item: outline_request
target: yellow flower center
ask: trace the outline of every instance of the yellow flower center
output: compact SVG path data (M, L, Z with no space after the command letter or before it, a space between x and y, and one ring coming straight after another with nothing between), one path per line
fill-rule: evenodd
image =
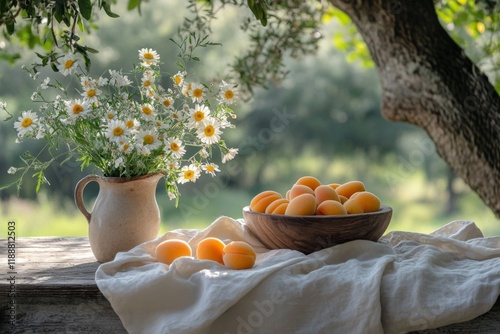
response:
M209 172L213 172L215 171L215 167L211 165L208 165L206 168L207 171Z
M81 113L84 109L83 106L79 105L80 104L75 104L72 109L73 114L77 114Z
M189 170L188 170L184 172L184 178L189 180L193 178L195 173L193 172L195 171Z
M163 102L163 104L165 107L169 107L171 104L169 99L165 99Z
M150 60L154 59L154 55L152 53L148 52L147 52L143 54L143 57L146 59Z
M183 78L179 75L175 75L174 78L174 82L178 85L181 83L182 79Z
M67 60L64 65L65 70L66 69L69 69L74 65L75 61L73 60Z
M195 98L201 98L203 95L203 90L201 88L197 88L193 90L193 93L192 93Z
M122 148L122 151L127 151L129 149L130 145L128 144L124 144Z
M143 143L144 145L148 145L153 144L155 140L153 136L148 134L143 137Z
M96 93L95 89L91 89L87 91L87 96L91 98L95 96L96 94Z
M118 127L113 129L113 135L117 137L121 136L122 134L123 136L124 130L124 129L120 127Z
M125 123L125 124L128 128L132 128L134 125L134 121L132 120L130 120Z
M146 87L150 86L151 85L151 81L149 80L147 80L143 82L143 86Z
M145 105L142 109L143 113L147 115L151 115L152 113L152 109L150 107L146 106Z
M26 128L30 126L33 122L33 120L31 118L27 117L28 118L24 118L21 123L22 127Z
M198 122L203 120L205 116L203 112L201 111L196 111L194 114L194 119Z
M179 145L177 143L173 142L170 144L170 148L174 151L178 151L179 149Z
M215 130L215 128L211 125L209 125L205 127L204 132L206 136L212 136L214 134Z
M109 120L110 119L113 119L114 118L114 114L110 113L109 112L107 116Z
M231 99L234 97L234 92L231 90L227 90L224 95L226 99L230 100Z
M156 121L156 126L160 127L162 124L160 121Z

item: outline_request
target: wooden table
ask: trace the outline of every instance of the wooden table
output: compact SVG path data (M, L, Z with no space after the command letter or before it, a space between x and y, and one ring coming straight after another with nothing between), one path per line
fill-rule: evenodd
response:
M96 286L94 275L99 264L93 256L86 237L38 237L17 239L15 243L15 261L12 268L8 268L8 241L0 238L0 264L2 276L0 282L0 333L126 333L119 318L114 312L110 304ZM473 320L444 327L439 329L416 332L421 334L442 333L496 333L500 333L500 300L488 313ZM15 326L10 325L9 320L10 302L15 304Z

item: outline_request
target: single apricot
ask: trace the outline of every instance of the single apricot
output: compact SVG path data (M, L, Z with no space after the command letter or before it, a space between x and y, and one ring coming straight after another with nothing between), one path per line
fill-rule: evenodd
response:
M284 215L289 204L289 202L286 202L281 204L273 210L272 214L279 214Z
M348 198L342 195L339 195L340 202L343 204L348 200Z
M326 200L321 203L318 206L316 210L316 214L319 215L343 215L347 214L347 212L345 208L339 201L333 200Z
M330 200L334 200L340 202L340 201L339 197L337 193L334 189L327 185L319 185L314 191L315 196L317 205L321 204L323 201Z
M307 193L308 194L314 195L314 191L309 187L304 185L298 185L296 184L295 186L294 184L290 190L289 196L289 200L291 200L300 195L303 194Z
M339 186L341 185L338 183L332 183L327 185L329 186L334 189L335 189Z
M350 181L343 184L342 184L335 189L339 196L340 195L345 196L345 197L350 198L350 196L356 192L364 191L366 190L364 184L360 181Z
M374 212L379 210L381 204L380 200L377 196L370 192L365 191L363 192L358 192L352 195L350 199L354 199L359 203L360 203L363 208L364 212Z
M284 203L288 203L289 201L289 200L284 198L280 198L278 199L277 199L267 206L266 210L265 211L266 214L270 214L280 205Z
M260 200L265 197L274 194L279 194L278 192L270 190L266 190L268 191L264 191L254 196L250 203L250 209ZM281 195L280 196L281 198Z
M348 214L355 214L364 213L364 210L362 205L355 199L350 199L343 203L343 204Z
M292 199L289 203L285 211L285 215L314 215L316 208L316 200L314 195L308 193L304 193Z
M282 198L280 194L276 193L277 194L271 194L261 199L253 205L250 209L255 212L264 213L269 205L276 200Z
M196 253L196 257L201 260L211 260L223 264L223 254L224 254L223 250L226 244L221 240L217 238L212 237L208 237L200 241L197 247Z
M155 252L155 256L157 260L164 263L169 265L176 259L183 256L188 256L188 257L192 256L192 250L189 244L183 240L177 239L170 239L164 241L157 245Z
M226 245L223 250L223 262L226 267L237 270L246 269L252 268L255 263L256 257L256 253L252 246L247 243L243 241L233 241Z
M316 178L312 176L303 176L297 180L295 184L298 185L304 185L314 190L320 185L321 185L321 182Z

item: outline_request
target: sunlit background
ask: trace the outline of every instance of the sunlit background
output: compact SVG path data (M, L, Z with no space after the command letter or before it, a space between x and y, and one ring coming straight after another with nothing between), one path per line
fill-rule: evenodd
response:
M269 89L257 91L252 101L240 103L235 109L238 115L235 129L226 131L228 146L240 147L240 154L230 163L221 166L221 174L213 178L205 176L195 183L181 186L182 194L178 208L168 198L160 181L157 197L162 217L162 232L180 228L204 228L221 215L241 219L241 211L259 191L271 189L285 193L300 176L313 175L324 183L341 183L352 180L363 180L368 190L378 195L383 203L392 207L394 211L389 230L402 230L428 233L453 220L472 220L487 236L500 234L500 222L470 188L453 174L435 151L434 146L424 131L411 125L387 121L380 114L380 89L375 68L362 67L359 62L347 62L346 55L334 47L333 32L339 27L333 22L325 27L320 50L316 56L287 60L290 76L282 83L269 82ZM142 10L142 16L118 6L114 9L122 18L112 19L103 16L99 21L99 29L86 38L85 43L100 50L93 58L93 71L97 76L110 68L128 70L137 58L137 51L144 47L153 48L160 53L168 71L174 72L177 49L168 37L174 36L184 14L182 1L150 1ZM51 166L47 174L50 185L35 193L35 180L26 179L19 195L12 189L0 193L0 221L15 220L18 236L87 236L87 222L73 204L73 190L78 180L93 171L81 171L78 163ZM248 41L238 28L242 10L226 10L215 26L212 40L224 44L200 50L198 55L202 61L194 67L196 74L203 77L214 72L229 73L228 65ZM37 108L29 99L37 84L20 68L20 64L30 64L34 59L29 51L14 67L0 61L0 101L5 101L13 113ZM43 142L27 141L22 144L15 144L16 133L11 122L0 122L0 185L10 182L17 177L6 174L9 167L22 165L18 157L28 148L43 147ZM96 183L86 187L85 195L89 210L98 191Z

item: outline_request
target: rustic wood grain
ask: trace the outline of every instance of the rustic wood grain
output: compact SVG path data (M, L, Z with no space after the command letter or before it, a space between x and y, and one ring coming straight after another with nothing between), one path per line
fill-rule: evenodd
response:
M87 238L73 237L67 238L45 237L21 238L16 241L15 287L16 317L16 326L11 326L6 316L8 305L10 284L8 280L6 261L0 260L1 275L0 286L0 333L110 333L127 333L120 320L109 303L96 286L94 275L99 264L93 256ZM467 333L496 334L500 333L500 299L489 312L473 320L436 329L413 332L419 334L450 334ZM0 259L7 259L7 239L0 239Z
M15 274L8 274L15 276L15 287L16 325L12 326L6 316L8 310L9 292L11 287L8 279L1 279L0 284L1 307L0 332L5 333L126 333L124 327L108 301L97 288L94 277L98 265L90 249L87 238L36 237L16 239L16 261L14 270ZM0 238L0 259L7 259L7 240ZM2 260L3 268L2 273L8 273L8 266Z

